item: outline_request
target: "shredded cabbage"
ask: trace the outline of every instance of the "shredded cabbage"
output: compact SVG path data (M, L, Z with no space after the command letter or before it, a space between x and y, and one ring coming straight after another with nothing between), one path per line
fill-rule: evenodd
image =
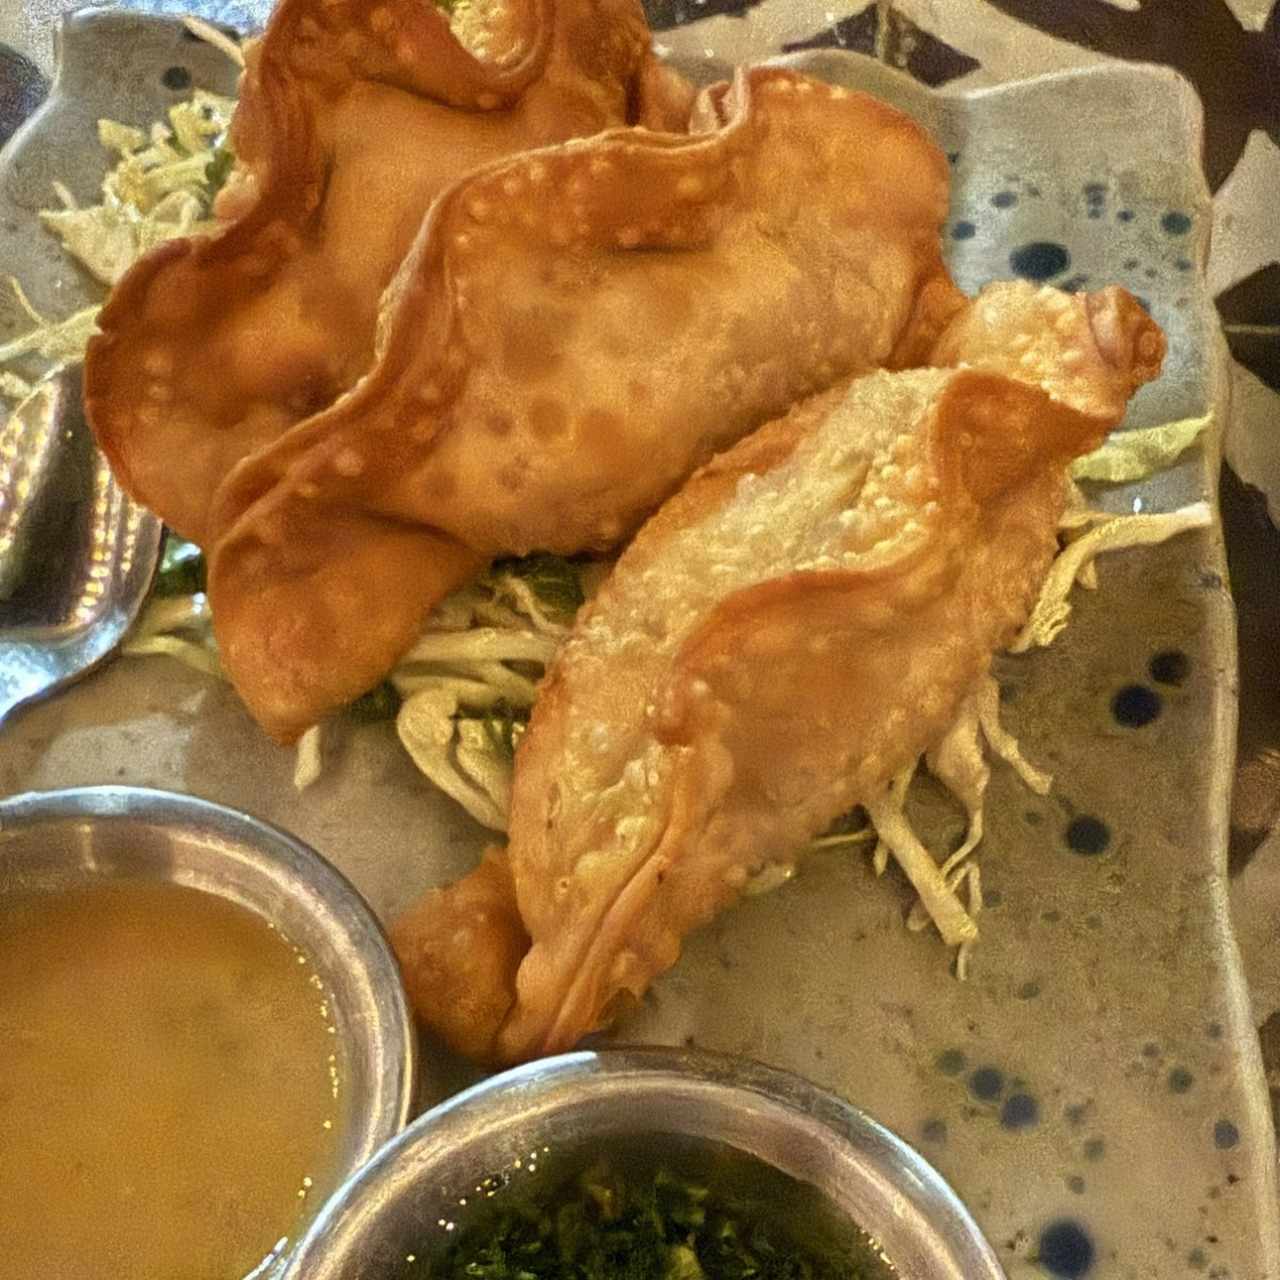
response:
M403 700L396 717L396 734L420 771L485 827L505 833L510 801L514 750L537 694L537 683L570 629L575 596L563 580L570 574L584 587L599 580L594 567L534 557L502 564L444 600L430 617L421 637L392 672L388 680ZM982 904L981 871L975 856L984 834L984 803L990 775L987 753L1010 765L1030 790L1046 795L1053 780L1025 759L1016 740L999 722L999 685L985 675L961 707L953 726L922 761L965 810L968 831L960 847L939 865L913 830L905 808L919 763L909 765L866 808L869 822L852 816L809 845L815 850L873 845L872 865L882 875L891 857L898 862L919 896L906 921L913 931L932 923L955 952L955 973L961 979L968 974ZM1074 485L1061 525L1066 544L1051 568L1036 607L1014 651L1053 641L1067 621L1069 589L1102 551L1162 541L1186 529L1203 527L1212 519L1206 503L1163 515L1113 516L1088 510ZM163 652L219 675L207 601L200 592L154 599L125 651L132 654ZM308 787L321 775L323 735L332 730L318 726L299 741L294 785ZM789 862L771 864L750 882L748 893L764 893L785 883L795 871ZM185 561L175 554L172 568L183 569Z
M514 752L537 694L538 681L568 633L574 614L608 569L538 556L501 563L436 608L419 640L390 674L387 696L365 698L377 716L394 714L399 739L422 773L483 825L501 832L507 827ZM225 141L234 102L199 90L148 131L110 120L98 121L99 142L117 157L95 206L80 209L62 183L53 186L62 208L41 213L43 223L98 280L111 285L146 251L164 240L210 230L213 199L234 161ZM1015 739L999 723L999 687L988 675L965 701L951 729L923 761L965 810L967 831L960 847L939 865L914 832L905 809L919 762L913 762L865 806L868 821L856 811L809 845L816 850L872 845L871 864L879 876L894 857L919 895L908 916L908 927L919 930L932 922L955 952L956 977L966 978L983 903L977 852L984 834L984 800L990 777L987 752L1011 766L1031 790L1045 795L1053 780L1025 760ZM1077 486L1070 482L1061 532L1064 543L1012 652L1051 644L1069 620L1071 586L1096 586L1095 558L1104 551L1154 543L1212 522L1206 502L1176 512L1118 517L1089 509ZM203 566L196 549L171 538L162 577L169 585L153 598L123 649L127 655L169 655L209 675L222 676L206 595L191 589ZM3 368L35 357L45 365L42 377L79 358L95 328L98 307L89 307L58 321L40 315L13 279L10 283L33 328L0 347L0 397L20 401L33 392L30 369ZM1117 434L1072 466L1073 479L1131 483L1170 465L1204 432L1209 416ZM478 56L490 54L492 13L479 0L439 0L460 40ZM329 724L309 727L297 745L294 782L302 790L322 776ZM748 893L768 892L793 876L792 862L771 863L749 883ZM189 28L243 66L238 44L198 19L185 19Z
M176 104L168 111L168 125L154 124L150 133L105 119L98 122L99 142L118 157L102 183L99 203L78 208L64 188L58 188L65 208L40 213L43 224L61 238L64 249L103 284L114 285L139 257L161 242L213 230L210 168L218 161L234 105L233 100L198 89L190 100Z
M1011 652L1020 653L1032 648L1049 646L1066 625L1072 609L1067 596L1080 574L1100 553L1136 546L1158 544L1185 531L1206 527L1213 522L1209 503L1200 502L1169 513L1140 514L1112 517L1104 520L1069 544L1059 555L1050 569L1029 619L1011 647Z
M40 212L41 222L60 239L64 251L104 285L114 285L145 252L166 240L210 232L216 225L211 215L213 199L228 164L226 136L235 101L198 89L190 99L170 107L167 123L155 123L149 131L104 118L97 123L99 144L116 158L102 182L99 203L81 208L62 182L51 185L61 207ZM80 360L95 330L99 306L91 305L61 319L49 319L34 308L16 280L8 281L33 328L0 346L0 397L16 402L28 395L34 382ZM229 38L213 30L217 47L239 51ZM197 22L198 33L207 39L206 24Z
M299 739L296 748L294 776L294 785L297 790L303 790L317 781L322 774L324 763L324 730L322 725L315 725L306 730Z
M221 51L230 59L242 68L246 66L244 52L240 44L235 38L209 23L193 15L185 15L182 20L184 25L192 34Z
M205 593L197 592L189 595L173 596L153 595L142 615L131 631L122 649L126 656L164 655L172 657L205 674L221 677L222 673L212 627L212 615Z
M1196 441L1212 420L1211 414L1152 427L1129 430L1115 433L1095 451L1076 460L1072 465L1071 474L1074 479L1114 483L1130 482L1142 479L1173 464L1184 451Z
M48 364L46 375L54 373L57 369L81 358L85 348L96 327L97 306L86 308L61 321L50 321L35 309L15 278L9 277L8 282L21 308L34 324L32 329L0 346L0 366L34 355ZM1 387L8 398L22 399L31 391L31 383L13 372L7 372Z
M508 570L489 574L450 597L434 612L421 638L394 670L390 679L405 700L396 719L397 735L423 774L462 805L480 824L505 833L509 806L514 748L537 694L537 681L568 631L569 615L562 621L553 616L554 606L534 589L537 579L526 580Z
M932 856L912 829L900 803L887 793L869 802L865 806L881 842L889 849L916 890L925 909L947 944L956 946L977 939L977 927L940 871Z
M969 825L962 845L938 868L911 830L903 809L913 768L896 780L887 797L868 810L879 837L872 864L880 875L890 853L899 861L920 896L908 916L908 928L921 929L932 921L947 942L957 945L956 976L966 978L977 930L968 931L981 907L980 869L973 855L983 835L983 802L990 775L983 749L1009 764L1028 788L1041 796L1051 790L1052 778L1025 760L1016 739L999 722L999 685L987 675L963 705L951 729L925 759L930 771L964 807ZM1070 614L1069 591L1082 577L1092 574L1096 557L1106 551L1162 542L1185 531L1210 525L1212 518L1208 504L1201 502L1171 513L1119 516L1088 510L1078 489L1072 484L1061 528L1065 544L1048 573L1029 620L1010 650L1016 652L1051 644L1066 625ZM970 908L963 915L956 895L967 881ZM1161 450L1156 455L1163 466L1180 451ZM1177 431L1163 438L1167 441L1178 439Z

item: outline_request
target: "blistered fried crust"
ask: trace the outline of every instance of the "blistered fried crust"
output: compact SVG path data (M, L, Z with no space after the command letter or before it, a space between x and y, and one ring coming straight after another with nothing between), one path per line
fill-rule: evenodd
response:
M395 922L390 937L399 958L410 1004L424 1021L427 1010L432 1013L436 1031L455 1051L476 1059L484 1059L514 1001L514 973L530 943L517 910L509 866L504 852L490 849L478 869L454 885L429 892Z
M997 286L978 299L948 354L965 368L871 374L816 398L742 442L697 474L638 534L567 643L549 675L518 753L508 848L520 912L533 944L518 973L516 1005L488 1054L509 1062L568 1047L603 1020L621 992L637 995L677 958L683 936L735 899L748 877L774 862L791 863L807 840L856 803L875 797L900 769L937 743L992 654L1017 632L1054 553L1067 464L1120 420L1130 377L1159 330L1119 291L1100 300ZM1034 344L1010 357L1004 343L1011 311ZM1132 337L1118 365L1100 316Z
M409 248L432 198L463 174L496 158L632 122L666 126L682 103L679 79L657 71L639 0L476 0L470 51L454 36L447 16L429 0L283 0L248 59L232 129L238 167L217 205L227 225L215 236L169 242L141 260L114 289L87 357L85 391L89 421L124 486L178 531L206 545L208 503L232 466L337 399L367 371L373 359L378 300Z
M978 297L954 310L923 362L940 367L955 366L963 361L1035 383L1063 403L1092 413L1119 418L1136 389L1157 376L1167 350L1164 335L1137 300L1124 289L1113 285L1094 293L1073 295L1023 281L989 284Z
M372 372L340 402L241 463L219 491L212 516L214 612L228 671L259 721L284 738L360 691L330 629L305 621L329 607L318 585L378 569L333 558L333 530L342 526L426 529L483 558L538 549L567 553L615 546L703 460L798 400L852 372L883 365L904 340L923 290L951 289L941 263L938 230L947 208L947 164L925 133L906 117L879 102L778 69L756 69L720 91L694 136L623 130L504 161L472 175L439 199L388 294L383 346ZM354 616L342 638L366 645L359 671L390 667L404 638L437 597L435 576L424 562L420 590L403 596L365 584L404 625L375 632ZM307 647L291 656L287 640L270 645L270 666L257 663L263 645L244 636L272 627L283 609ZM280 685L300 685L293 673L317 668L327 675L291 707L281 706Z

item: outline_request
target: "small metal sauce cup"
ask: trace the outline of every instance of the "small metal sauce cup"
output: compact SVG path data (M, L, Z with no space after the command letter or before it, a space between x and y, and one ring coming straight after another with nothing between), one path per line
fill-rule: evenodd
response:
M540 1061L492 1078L424 1114L339 1190L313 1222L286 1269L282 1280L393 1280L403 1274L407 1255L428 1256L441 1220L466 1219L457 1202L486 1178L510 1170L541 1148L608 1151L612 1139L671 1135L729 1145L818 1190L836 1213L853 1220L879 1243L903 1280L1004 1280L1004 1272L969 1214L939 1175L920 1155L857 1108L795 1076L734 1057L661 1049L624 1049L575 1053Z
M304 953L323 984L337 1033L347 1110L327 1184L335 1188L405 1126L412 1109L417 1073L417 1040L399 972L388 942L373 913L349 882L312 849L280 830L237 811L182 795L122 785L23 794L0 801L0 898L35 891L54 891L128 879L165 881L214 894L244 906L273 924ZM288 1241L253 1271L253 1278L275 1273L295 1241Z

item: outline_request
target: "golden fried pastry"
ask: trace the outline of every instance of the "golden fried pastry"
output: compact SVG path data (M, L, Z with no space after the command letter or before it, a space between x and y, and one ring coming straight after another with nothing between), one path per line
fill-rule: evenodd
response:
M443 1035L458 1052L475 1059L490 1051L493 1030L513 1003L515 972L530 943L516 907L508 860L502 852L490 849L478 868L452 888L426 895L395 922L391 934L412 1006L439 1009Z
M849 373L889 364L936 332L961 301L942 266L938 231L949 199L947 163L919 125L874 99L763 67L700 96L689 135L623 129L514 158L474 173L438 199L387 295L378 360L367 377L339 402L239 464L216 495L210 588L225 667L253 713L270 732L285 740L359 693L394 664L442 593L489 557L538 549L566 553L613 547L714 451Z
M134 267L112 293L86 361L85 397L90 421L122 484L182 534L207 545L209 501L233 465L333 402L367 372L373 360L378 300L412 243L431 201L460 175L500 157L632 122L663 128L686 118L691 95L656 66L639 0L516 0L472 6L471 52L452 33L448 17L431 0L282 0L261 40L250 49L231 132L238 166L217 207L228 223L218 235L165 243Z
M957 367L872 373L815 397L705 466L639 533L577 624L549 673L517 754L507 857L520 920L486 905L482 930L507 935L506 956L526 933L533 942L515 977L515 1003L498 1019L511 976L494 981L486 999L468 983L465 999L490 1011L488 1056L509 1062L565 1049L606 1021L619 996L638 995L678 957L683 936L732 902L749 878L773 864L790 865L812 837L857 803L875 812L895 774L939 743L996 651L1014 636L1054 555L1067 466L1119 422L1132 389L1157 373L1165 346L1160 331L1129 295L1115 288L1087 298L1017 285L992 287L956 317L935 348ZM461 961L434 921L453 916L468 881L435 894L396 934L407 969L431 953L445 970ZM448 1008L462 993L436 984L415 1006L423 1020L449 1034ZM944 937L963 942L967 918L922 882ZM474 1053L480 1030L473 1021L461 1046Z

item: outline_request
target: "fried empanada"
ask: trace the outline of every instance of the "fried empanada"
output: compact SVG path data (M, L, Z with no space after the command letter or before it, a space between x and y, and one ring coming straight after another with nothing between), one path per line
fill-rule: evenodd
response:
M692 96L656 65L639 0L480 0L470 8L472 52L452 33L448 16L430 0L281 0L262 39L250 49L231 132L238 166L217 204L227 226L214 236L173 241L146 255L113 290L86 360L85 397L90 421L122 484L182 534L206 545L208 503L232 466L334 401L368 371L374 357L378 300L410 247L432 199L464 173L500 157L632 122L663 128L685 118Z
M536 549L564 553L613 547L713 452L850 372L893 364L937 330L962 301L941 263L939 231L949 200L947 162L918 124L879 101L775 68L759 68L700 96L691 136L624 129L515 158L471 175L439 199L388 295L382 346L372 373L339 402L238 466L216 497L211 589L224 664L252 712L271 733L286 739L368 687L411 642L424 616L465 565Z
M1054 555L1067 466L1119 422L1134 385L1156 375L1165 349L1161 332L1130 296L1115 288L1089 298L1013 284L991 288L957 317L936 348L958 367L872 373L818 396L751 436L701 470L638 534L552 664L517 754L507 859L522 926L533 942L517 974L515 1003L500 1021L495 1013L512 988L509 974L468 1001L489 1011L490 1057L509 1062L565 1049L603 1023L620 995L638 995L678 957L683 936L733 901L749 878L772 864L790 865L812 837L857 803L874 809L895 775L939 742L995 652L1014 636ZM403 959L410 966L432 951L438 966L457 964L448 939L433 929ZM964 941L966 917L942 898L933 903L947 941ZM447 1034L449 999L437 986L417 1012ZM465 882L426 901L417 928L446 913ZM479 1031L472 1024L465 1047L473 1053Z

